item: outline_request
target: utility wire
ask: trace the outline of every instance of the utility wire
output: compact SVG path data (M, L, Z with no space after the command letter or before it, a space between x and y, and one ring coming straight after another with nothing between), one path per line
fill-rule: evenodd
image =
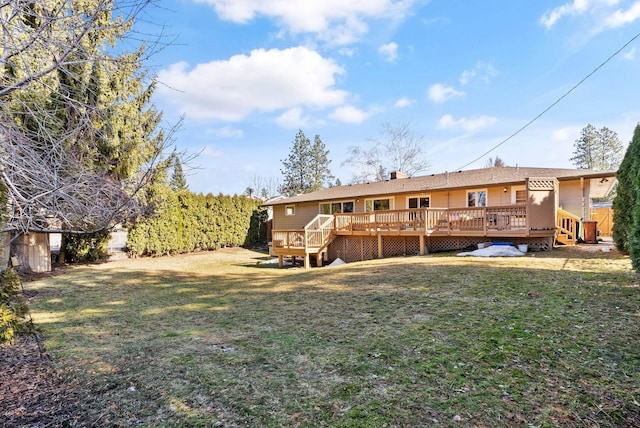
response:
M493 151L504 144L524 130L559 103L587 80L609 62L629 45L640 37L640 33L638 33L593 70L559 98L544 110L512 134L488 150L484 153L456 170L461 170L474 163Z

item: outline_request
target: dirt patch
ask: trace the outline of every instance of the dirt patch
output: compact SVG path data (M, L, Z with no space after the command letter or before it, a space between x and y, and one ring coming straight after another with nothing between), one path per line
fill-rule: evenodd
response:
M31 336L17 340L15 345L0 345L0 419L2 427L82 427L87 426L85 413L81 410L76 392L66 386L53 362L45 353L41 352L35 337Z

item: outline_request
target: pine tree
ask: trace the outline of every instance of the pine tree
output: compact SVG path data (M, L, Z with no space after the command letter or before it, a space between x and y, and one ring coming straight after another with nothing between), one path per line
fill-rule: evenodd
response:
M617 193L613 201L613 238L617 248L621 251L625 252L630 250L630 244L634 242L634 252L637 254L640 249L638 240L640 231L640 223L636 223L638 220L638 211L640 211L640 202L638 199L640 195L637 187L640 174L640 123L635 128L632 140L627 148L626 153L621 163L617 173L618 186L617 187Z
M616 170L620 164L624 147L615 132L605 127L597 130L593 125L589 124L582 129L580 138L575 140L573 157L570 159L577 168L581 169L604 170Z
M178 155L174 153L172 156L173 162L173 170L169 185L173 190L178 191L187 191L188 189L186 178L183 171L182 164Z
M284 195L291 196L302 193L308 193L322 188L329 180L333 178L329 170L329 164L328 153L318 134L315 136L313 147L310 141L300 129L293 143L291 150L287 159L282 161L283 165L281 172L283 175L283 184L279 187L279 191Z
M330 172L329 165L331 162L328 157L329 152L325 147L324 143L321 140L319 135L316 135L314 139L314 143L311 149L311 161L312 175L310 184L313 191L319 190L326 185L330 184L334 177Z

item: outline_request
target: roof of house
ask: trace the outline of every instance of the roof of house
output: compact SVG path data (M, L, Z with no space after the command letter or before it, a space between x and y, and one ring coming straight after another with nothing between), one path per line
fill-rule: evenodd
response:
M524 183L527 178L540 177L555 177L560 181L573 180L581 178L590 179L615 178L616 171L598 171L582 169L567 169L524 167L492 167L480 169L451 172L414 177L392 179L380 182L375 182L338 186L324 189L310 193L297 195L289 198L266 202L264 205L278 205L313 201L338 200L351 198L392 194L410 193L465 188L474 188ZM613 185L613 180L605 186L609 188Z

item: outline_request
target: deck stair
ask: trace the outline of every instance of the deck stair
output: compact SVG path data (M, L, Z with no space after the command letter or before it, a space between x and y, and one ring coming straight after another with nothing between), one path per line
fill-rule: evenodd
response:
M556 243L564 245L576 245L578 241L578 231L581 218L562 209L558 209L556 227L556 238L555 236Z
M320 263L323 252L325 252L330 243L335 239L335 223L333 215L327 215L319 214L304 227L305 235L305 252L309 255L315 255L318 259L318 265ZM308 259L308 257L305 257L305 264Z

